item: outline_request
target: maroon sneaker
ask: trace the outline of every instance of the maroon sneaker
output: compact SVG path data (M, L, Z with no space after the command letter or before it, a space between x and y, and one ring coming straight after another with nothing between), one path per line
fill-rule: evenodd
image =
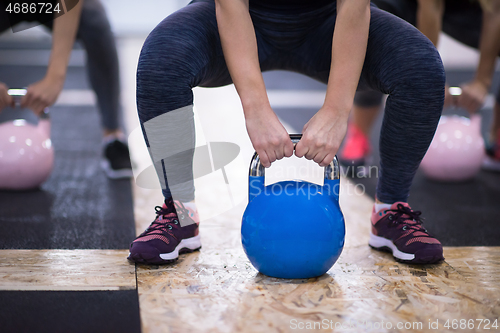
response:
M371 219L372 227L369 244L373 248L379 250L392 252L394 258L398 261L406 263L419 264L431 264L444 260L442 245L436 238L432 237L422 225L420 218L421 212L412 210L408 204L403 202L397 202L392 205L390 209L383 209L376 213L374 207Z
M155 206L157 217L148 228L131 243L130 248L129 260L139 263L154 264L162 264L174 262L178 259L179 254L192 252L201 248L201 244L198 227L199 225L199 219L197 211L191 208L187 208L180 202L170 198L165 200L165 204L161 207Z

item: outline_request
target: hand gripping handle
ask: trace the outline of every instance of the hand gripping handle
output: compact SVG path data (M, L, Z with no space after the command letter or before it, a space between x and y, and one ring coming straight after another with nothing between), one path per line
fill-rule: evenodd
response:
M340 179L340 169L338 160L336 155L333 160L329 165L325 167L324 172L324 178L328 180L333 180ZM257 153L255 153L251 161L249 171L249 176L258 177L265 177L265 169L261 162L259 157ZM299 142L302 137L302 134L290 134L290 137L295 146Z
M14 101L16 107L20 107L21 103L21 99L26 95L27 91L26 89L10 89L6 92L12 97L13 97ZM49 113L48 108L45 108L45 109L42 114L38 115L41 119L45 119L49 118Z

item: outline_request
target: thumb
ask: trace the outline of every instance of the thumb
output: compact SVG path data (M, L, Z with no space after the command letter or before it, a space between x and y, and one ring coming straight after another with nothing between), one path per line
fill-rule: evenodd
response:
M306 154L308 150L307 149L304 145L302 141L300 141L296 144L295 149L295 155L300 158L302 157Z

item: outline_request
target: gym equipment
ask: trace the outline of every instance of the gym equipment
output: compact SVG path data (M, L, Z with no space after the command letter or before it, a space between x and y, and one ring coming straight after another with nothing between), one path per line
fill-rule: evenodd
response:
M316 277L324 274L334 265L341 253L344 245L345 233L344 217L339 205L340 171L337 156L325 169L324 185L322 186L303 181L284 181L265 186L265 170L260 161L259 156L255 153L250 163L249 180L249 202L243 216L241 231L243 248L253 266L261 273L272 277L283 278L307 278ZM300 140L301 135L289 135L295 144Z
M446 116L441 116L436 132L429 148L420 165L425 175L430 179L445 182L451 182L464 181L473 178L480 169L484 156L484 141L481 135L481 117L478 113L468 118L456 115ZM461 92L460 88L452 87L449 91L454 95L459 95Z
M50 137L50 121L48 117L48 111L47 108L40 118L37 126L29 123L24 119L16 119L12 121L8 121L0 124L0 189L11 190L25 190L37 188L48 178L53 168L54 160L54 152ZM11 89L7 92L14 98L17 107L19 107L21 97L26 94L26 89Z

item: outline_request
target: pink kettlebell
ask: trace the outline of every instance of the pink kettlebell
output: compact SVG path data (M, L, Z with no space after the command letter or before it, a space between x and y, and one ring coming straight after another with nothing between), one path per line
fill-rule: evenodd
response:
M54 152L50 137L50 122L47 110L40 118L37 126L33 125L22 119L18 119L0 124L0 189L9 190L25 190L37 188L48 178L53 168L54 160ZM17 105L19 105L20 98L26 94L26 89L11 89L7 92L15 99Z
M420 165L424 173L428 178L439 181L448 182L464 181L472 178L479 172L484 156L484 141L481 134L481 117L478 113L468 118L456 115L446 116L441 116L436 132L429 148ZM453 95L458 95L460 92L460 88L449 88Z

